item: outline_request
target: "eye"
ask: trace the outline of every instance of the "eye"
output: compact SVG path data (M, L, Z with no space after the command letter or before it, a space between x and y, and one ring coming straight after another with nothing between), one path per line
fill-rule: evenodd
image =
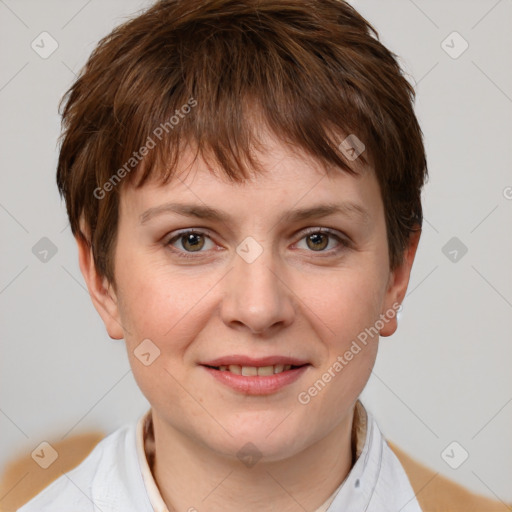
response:
M350 242L346 239L340 236L333 231L327 228L311 228L306 232L306 236L300 240L305 240L306 248L314 252L318 252L337 253L342 249L350 246ZM334 249L324 250L329 246L329 242L333 239L337 241L338 245Z
M188 230L177 234L166 242L166 245L171 248L174 247L177 249L171 249L180 257L193 257L195 256L190 256L186 253L190 253L205 252L201 251L206 245L206 240L209 240L212 245L214 245L207 233L194 230Z

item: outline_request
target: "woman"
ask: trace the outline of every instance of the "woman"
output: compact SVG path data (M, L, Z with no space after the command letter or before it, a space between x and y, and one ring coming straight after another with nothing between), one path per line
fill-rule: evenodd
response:
M163 0L103 38L67 96L63 113L64 129L57 179L78 245L80 266L92 300L112 339L124 339L135 379L152 407L143 417L107 436L77 468L58 479L19 511L99 510L296 511L389 510L422 511L418 487L383 437L374 418L359 399L375 363L379 337L392 335L397 330L397 313L407 289L422 226L421 190L428 173L422 136L412 105L414 95L393 54L379 42L374 29L344 1ZM464 491L461 504L481 503Z

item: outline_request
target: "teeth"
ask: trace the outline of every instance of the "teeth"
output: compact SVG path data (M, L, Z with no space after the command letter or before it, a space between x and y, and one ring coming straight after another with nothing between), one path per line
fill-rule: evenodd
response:
M266 376L275 374L274 373L274 367L272 366L267 366L263 367L259 367L257 370L257 374L261 376Z
M238 365L229 365L228 369L229 369L230 372L241 375L242 373L242 367Z
M234 374L246 376L268 376L290 370L292 366L288 364L286 365L278 364L278 365L259 367L255 367L235 365L222 365L218 367L218 371L229 371Z
M252 367L242 366L241 373L244 376L254 376L258 375L258 368L256 367Z

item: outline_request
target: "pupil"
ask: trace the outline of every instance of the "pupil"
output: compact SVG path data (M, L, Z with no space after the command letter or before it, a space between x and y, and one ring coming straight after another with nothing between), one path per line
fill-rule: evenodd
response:
M187 249L186 245L190 245L192 249L196 248L202 248L203 243L199 240L202 235L198 234L191 233L187 235L185 235L185 241L184 248Z
M324 234L320 233L315 233L317 234L313 234L308 237L308 240L313 242L313 249L316 250L320 248L321 249L325 248L325 241L327 238ZM322 238L324 243L323 245L322 243ZM318 244L320 243L321 245Z

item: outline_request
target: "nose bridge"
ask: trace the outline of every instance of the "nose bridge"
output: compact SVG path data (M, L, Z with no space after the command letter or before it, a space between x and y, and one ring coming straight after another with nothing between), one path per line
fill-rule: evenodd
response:
M279 275L279 271L282 267L276 259L271 247L265 246L249 236L237 246L237 254L234 259L234 267L229 275L221 309L224 321L230 324L244 325L253 332L262 332L278 324L287 325L293 320L294 310L291 293Z

